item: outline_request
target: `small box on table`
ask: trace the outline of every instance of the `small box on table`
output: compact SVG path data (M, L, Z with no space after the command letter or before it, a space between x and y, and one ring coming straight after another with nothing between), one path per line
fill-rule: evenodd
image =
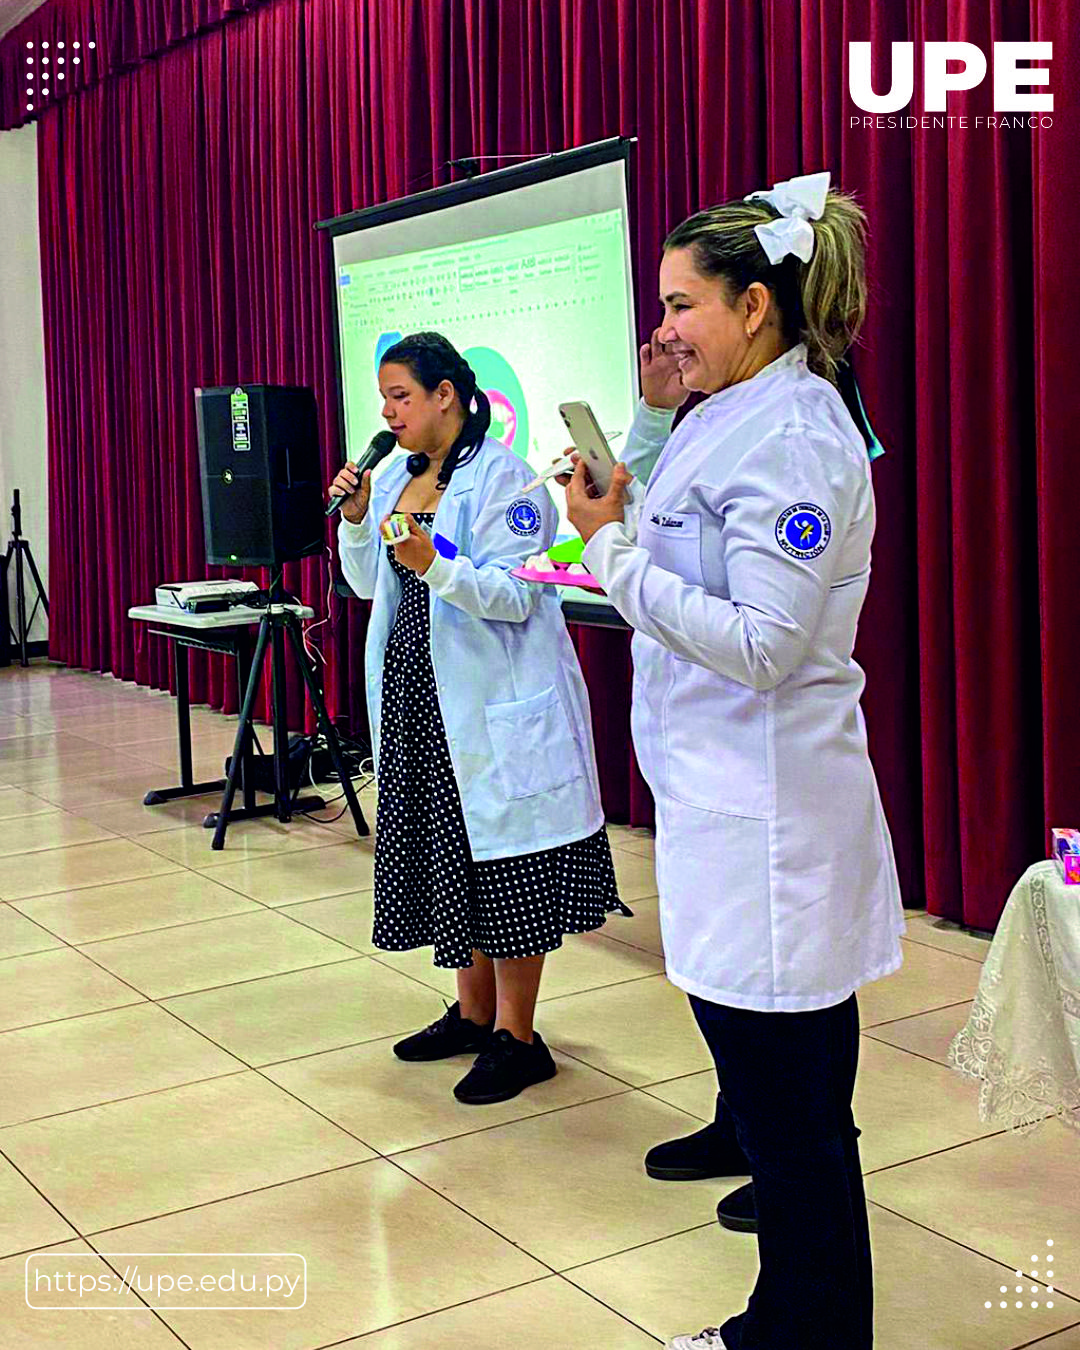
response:
M1066 884L1080 884L1080 830L1069 828L1054 828L1052 832L1052 856L1057 863Z

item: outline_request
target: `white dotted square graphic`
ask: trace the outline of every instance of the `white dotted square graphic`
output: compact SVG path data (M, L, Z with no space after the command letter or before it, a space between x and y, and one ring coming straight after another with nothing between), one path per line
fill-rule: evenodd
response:
M1033 1311L1043 1307L1050 1309L1054 1308L1053 1296L1054 1288L1049 1282L1055 1276L1052 1267L1054 1258L1051 1250L1054 1246L1054 1239L1047 1238L1046 1243L1047 1252L1045 1258L1047 1267L1043 1278L1044 1284L1030 1284L1029 1289L1030 1295L1039 1295L1041 1300L1031 1300L1028 1305ZM1024 1271L1020 1269L1014 1270L1015 1279L1020 1280L1027 1278L1037 1281L1041 1278L1039 1272L1040 1258L1037 1253L1031 1256L1031 1268L1026 1277ZM999 1309L1004 1310L1010 1306L1007 1298L1002 1298L998 1304ZM1011 1292L1008 1285L1001 1285L998 1291L1000 1295L1007 1295ZM1014 1293L1021 1296L1024 1292L1024 1284L1016 1284ZM983 1308L990 1311L994 1305L992 1300L986 1299ZM1014 1302L1015 1309L1023 1309L1025 1305L1022 1299Z
M58 40L53 46L47 39L37 43L29 39L26 43L27 52L26 65L25 111L32 112L43 107L53 93L60 93L59 82L66 79L67 72L59 67L67 65L67 58L57 53L68 50L66 42ZM71 49L76 52L97 50L96 40L72 40ZM82 59L80 55L73 55L70 63L76 66L81 65Z

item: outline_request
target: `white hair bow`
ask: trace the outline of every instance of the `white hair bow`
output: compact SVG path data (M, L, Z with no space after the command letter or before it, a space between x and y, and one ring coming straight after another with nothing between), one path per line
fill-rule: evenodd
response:
M780 219L754 226L754 231L771 264L775 265L789 254L796 254L805 264L811 260L815 246L814 232L808 221L822 217L831 178L829 170L779 182L770 190L751 193L744 200L762 199L774 206L781 214Z

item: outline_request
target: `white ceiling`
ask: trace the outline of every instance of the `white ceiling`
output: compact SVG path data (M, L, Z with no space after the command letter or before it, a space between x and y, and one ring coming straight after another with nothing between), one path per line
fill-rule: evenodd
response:
M0 36L13 28L31 13L43 4L46 0L0 0Z

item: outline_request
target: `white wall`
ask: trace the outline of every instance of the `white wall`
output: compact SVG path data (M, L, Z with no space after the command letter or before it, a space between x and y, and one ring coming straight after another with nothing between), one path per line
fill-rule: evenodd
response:
M11 535L11 504L13 488L21 491L23 534L30 540L35 561L48 589L46 391L38 218L37 129L34 124L0 133L0 554L5 551ZM45 638L48 622L41 610L30 632L31 641ZM11 612L14 617L15 585L12 566L8 580ZM28 576L28 592L33 590L33 580Z

